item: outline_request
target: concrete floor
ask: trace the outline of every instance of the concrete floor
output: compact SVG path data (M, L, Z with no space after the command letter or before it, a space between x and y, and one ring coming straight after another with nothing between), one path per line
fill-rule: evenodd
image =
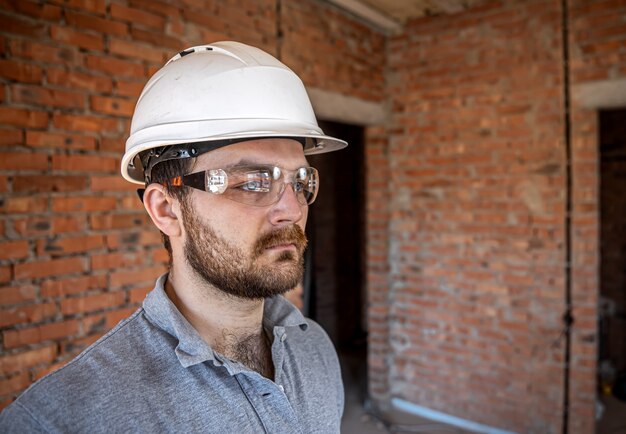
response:
M345 400L344 413L341 426L341 434L377 434L389 432L382 423L378 421L367 413L365 409L365 402L367 395L367 390L366 377L367 373L366 362L367 357L365 352L362 348L361 350L343 351L340 354L340 360L345 391Z
M387 415L387 419L395 422L390 425L386 425L368 413L365 404L366 394L365 379L359 377L359 368L349 364L342 360L342 367L344 374L344 384L346 392L346 399L341 428L341 434L376 434L387 433L394 434L417 433L440 434L465 434L469 432L460 429L430 422L400 411L394 410L393 414ZM620 401L611 396L600 396L603 407L603 416L596 424L596 434L626 434L626 402Z
M417 433L440 434L465 434L466 431L432 422L398 410L394 410L385 416L386 420L393 421L393 424L385 424L372 415L368 413L366 401L367 397L366 368L366 355L364 351L354 350L356 351L340 351L340 358L346 398L341 428L341 434L373 434L390 433L394 434Z

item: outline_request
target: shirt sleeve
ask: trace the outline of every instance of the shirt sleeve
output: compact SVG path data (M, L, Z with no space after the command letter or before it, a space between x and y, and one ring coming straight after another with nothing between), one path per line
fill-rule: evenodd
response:
M49 432L43 428L43 427L26 408L16 401L0 413L0 432L13 433L44 433Z

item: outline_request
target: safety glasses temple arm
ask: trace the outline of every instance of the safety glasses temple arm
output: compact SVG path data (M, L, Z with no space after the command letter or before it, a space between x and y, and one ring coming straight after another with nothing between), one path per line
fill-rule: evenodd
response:
M203 171L172 178L171 182L172 186L178 187L182 185L198 189L204 191L206 190L206 173Z

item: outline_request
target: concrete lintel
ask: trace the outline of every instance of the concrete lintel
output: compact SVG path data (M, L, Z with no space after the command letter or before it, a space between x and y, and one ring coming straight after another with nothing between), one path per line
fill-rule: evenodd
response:
M594 109L602 109L621 108L626 107L626 79L623 78L619 79L605 80L572 85L572 96L573 102L585 108Z
M356 0L327 0L327 1L336 5L361 18L388 33L396 33L400 31L402 27L399 23L366 4Z
M364 126L371 126L384 124L387 119L387 115L385 107L383 103L377 103L316 88L312 88L308 87L307 90L316 115L320 119L342 122Z

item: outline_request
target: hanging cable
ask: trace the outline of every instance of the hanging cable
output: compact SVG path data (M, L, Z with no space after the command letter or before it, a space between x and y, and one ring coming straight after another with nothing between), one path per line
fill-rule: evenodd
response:
M569 399L570 391L570 375L572 328L574 321L572 313L572 248L571 233L572 225L571 221L572 209L572 164L570 94L569 69L569 43L568 0L561 0L562 39L563 95L565 158L565 219L564 223L565 253L564 273L565 283L565 310L563 316L565 344L563 379L564 383L563 398L562 433L567 434L569 430L570 403Z

